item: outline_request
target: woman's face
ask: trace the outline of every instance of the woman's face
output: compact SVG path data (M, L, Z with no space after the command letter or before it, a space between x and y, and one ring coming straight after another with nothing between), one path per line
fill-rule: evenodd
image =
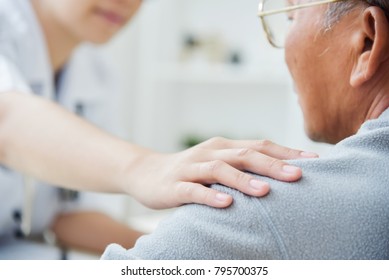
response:
M94 43L104 43L113 37L134 15L139 8L142 0L40 0L45 10L53 16L53 20L78 40L81 41L86 41Z

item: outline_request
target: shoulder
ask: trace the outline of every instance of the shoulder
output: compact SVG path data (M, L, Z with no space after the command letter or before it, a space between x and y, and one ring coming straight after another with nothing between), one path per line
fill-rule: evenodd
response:
M102 258L109 259L208 259L247 259L270 258L280 259L287 258L283 249L275 236L273 231L260 208L253 204L254 199L231 189L218 185L211 186L234 196L234 202L231 207L224 209L217 209L202 205L191 204L180 207L167 219L161 222L155 231L151 234L140 238L133 249L127 251L117 246L109 246Z
M389 226L389 210L387 206L389 202L389 174L389 161L387 143L387 126L378 124L386 121L379 120L371 128L336 145L328 155L322 158L316 159L293 161L303 168L303 179L294 183L286 183L259 176L261 180L268 181L273 189L268 196L261 198L250 197L220 185L215 185L211 187L233 195L234 199L233 205L225 209L216 209L201 205L188 205L180 208L168 219L160 224L155 232L140 239L133 250L116 252L119 258L144 259L278 259L282 258L301 259L384 259L389 258L389 253L386 249L389 238L386 231ZM108 254L110 258L115 258L115 254Z
M2 36L6 35L10 38L17 36L22 33L25 35L24 31L30 27L31 23L31 16L33 13L33 11L29 1L21 0L0 0L0 33Z
M388 126L385 119L366 123L358 134L347 139L332 148L329 154L319 159L293 161L293 163L301 167L303 171L303 177L300 181L293 183L284 183L265 178L272 186L272 190L269 196L258 200L270 218L291 258L326 259L344 259L357 258L362 259L389 258L388 252L384 249L389 239L385 231L389 226L389 210L387 206L389 202L389 171Z
M30 4L30 1L20 0L0 0L0 53L15 63L20 63L21 55L23 58L24 52L28 49L36 42L36 26L37 24L34 19L35 15Z

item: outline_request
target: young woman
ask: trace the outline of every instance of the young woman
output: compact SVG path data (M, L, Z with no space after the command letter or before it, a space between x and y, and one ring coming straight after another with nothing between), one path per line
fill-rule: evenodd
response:
M76 48L85 42L100 44L107 42L132 18L141 5L141 0L0 0L0 163L7 168L0 169L0 236L14 236L16 228L19 235L38 234L49 228L54 229L57 239L68 245L101 252L107 244L113 241L129 248L140 234L98 212L63 212L63 208L56 198L59 192L54 186L85 191L107 192L128 194L147 206L156 209L174 207L187 203L200 203L219 208L230 206L232 197L205 186L217 182L254 196L264 196L269 190L269 185L255 179L243 171L249 171L287 181L299 180L302 171L278 159L310 157L315 155L285 148L266 141L235 141L224 139L212 139L190 149L175 154L161 154L127 142L99 128L96 115L104 106L104 98L109 100L113 93L103 69L93 57L85 72L88 91L76 91L78 80L74 77L72 55Z

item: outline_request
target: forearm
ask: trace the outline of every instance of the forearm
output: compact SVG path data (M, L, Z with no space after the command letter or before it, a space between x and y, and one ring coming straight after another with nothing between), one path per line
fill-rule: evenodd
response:
M128 192L128 183L127 172L146 151L110 135L53 103L34 96L14 93L0 94L0 159L1 163L11 168L46 182L66 187L87 190L111 192Z
M311 158L317 155L283 147L269 141L247 140L232 140L221 138L213 138L187 150L170 154L155 153L112 136L63 109L54 103L38 97L13 93L0 93L0 163L48 183L81 190L127 193L146 206L153 208L170 208L189 203L198 203L220 208L231 205L232 197L205 186L214 183L219 183L239 190L246 194L254 196L265 196L269 190L269 184L258 180L243 170L285 181L295 181L301 178L302 172L300 168L289 165L280 159Z
M132 229L126 225L121 223L102 213L96 212L75 212L73 213L63 214L57 217L52 227L58 242L62 245L66 247L94 253L101 255L107 246L112 243L117 243L128 249L133 247L136 241L143 233Z

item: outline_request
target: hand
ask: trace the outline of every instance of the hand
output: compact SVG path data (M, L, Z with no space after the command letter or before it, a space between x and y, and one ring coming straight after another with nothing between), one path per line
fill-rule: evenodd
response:
M225 194L205 186L215 183L219 183L238 190L246 194L259 197L267 194L270 189L269 184L259 180L243 171L247 171L285 181L295 181L301 178L302 172L300 168L289 165L281 160L301 158L313 158L318 156L313 153L309 153L280 146L266 140L262 141L230 140L222 138L213 138L187 150L173 154L160 154L150 153L138 161L131 172L133 178L132 182L135 190L132 194L137 200L149 207L157 209L176 207L188 203L197 203L219 208L228 207L232 202L232 196Z

